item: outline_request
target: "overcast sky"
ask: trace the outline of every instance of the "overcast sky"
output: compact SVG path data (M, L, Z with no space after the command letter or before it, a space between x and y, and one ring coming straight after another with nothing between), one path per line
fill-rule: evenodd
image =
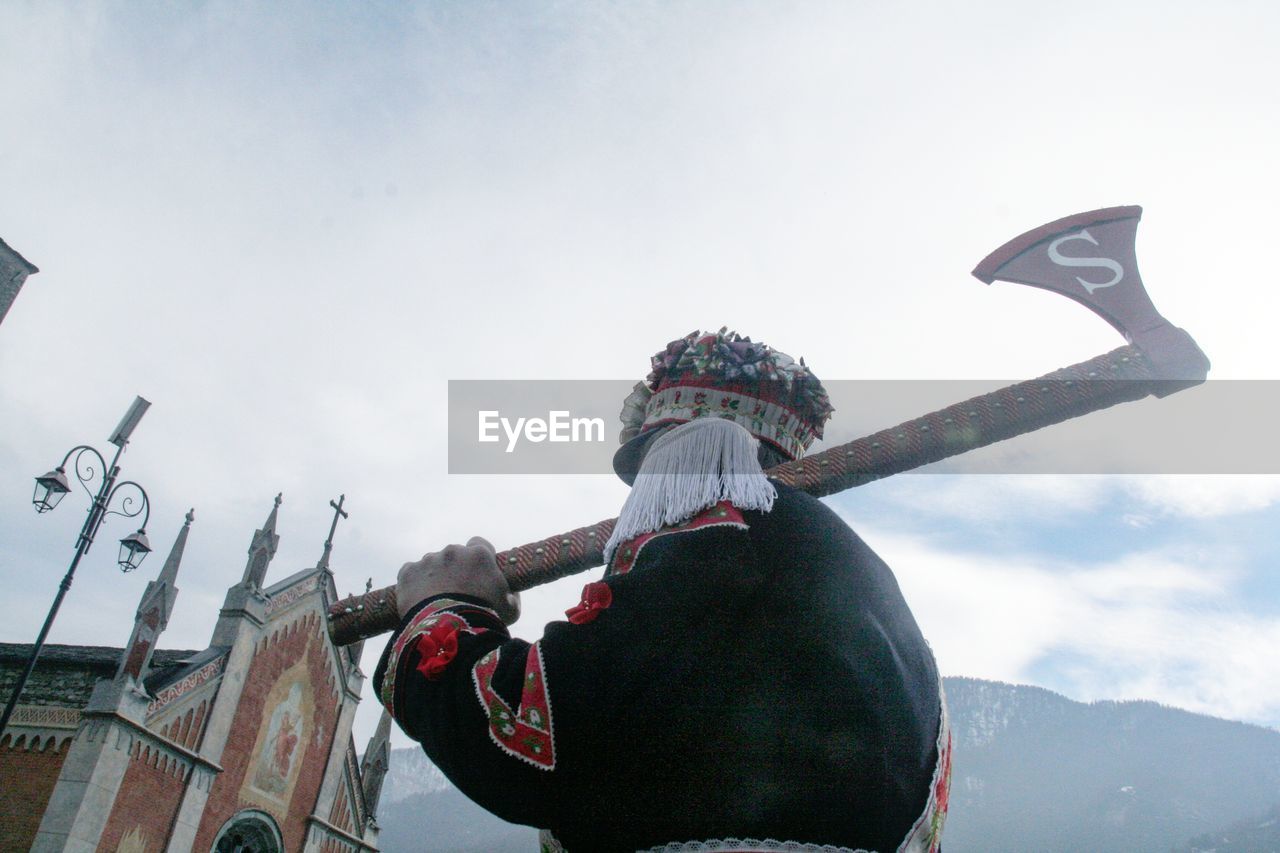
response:
M133 528L113 517L81 568L49 641L123 645L143 586L157 572L189 506L197 510L164 647L204 648L226 589L240 579L250 538L281 490L280 545L269 582L316 563L338 493L352 514L338 529L332 565L343 592L391 583L400 563L478 533L504 548L615 514L626 488L609 477L460 477L445 471L447 379L642 379L651 353L690 329L730 326L807 361L825 379L1026 379L1122 344L1107 324L1062 297L1003 283L985 288L967 273L988 252L1020 232L1070 213L1126 203L1145 206L1137 244L1144 279L1162 313L1194 334L1220 378L1277 379L1275 239L1280 147L1280 7L1270 2L1084 2L1070 3L270 3L0 5L0 236L38 267L0 328L0 612L4 641L31 642L69 561L87 499L77 491L47 517L30 510L31 481L83 441L100 447L136 393L153 401L123 460L124 474L148 488L155 555L131 576L114 568L115 542ZM944 673L1038 684L1080 700L1143 698L1264 725L1280 725L1279 479L1268 477L909 477L874 484L830 501L895 569ZM526 595L525 637L576 602L583 577ZM360 749L376 723L377 705L365 702L356 721Z

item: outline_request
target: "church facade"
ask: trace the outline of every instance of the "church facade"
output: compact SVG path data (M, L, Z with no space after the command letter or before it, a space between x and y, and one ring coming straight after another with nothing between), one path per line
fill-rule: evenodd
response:
M0 737L0 850L171 852L185 851L358 853L377 850L376 804L388 762L390 721L385 714L360 763L350 731L365 678L358 666L360 647L338 648L329 641L325 624L327 608L338 596L328 564L332 533L319 563L267 587L263 581L279 542L276 528L280 497L253 539L242 579L228 590L208 648L188 651L155 650L174 607L178 571L193 517L189 512L160 573L143 594L127 647L47 646L9 726ZM7 696L32 647L0 643L0 688Z

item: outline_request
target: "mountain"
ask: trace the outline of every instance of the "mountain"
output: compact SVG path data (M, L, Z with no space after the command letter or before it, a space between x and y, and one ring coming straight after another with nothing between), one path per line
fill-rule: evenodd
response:
M1078 703L1044 689L958 678L945 680L956 746L950 812L945 836L947 852L1023 850L1052 851L1168 851L1192 838L1256 816L1280 802L1280 732L1200 715L1147 702Z
M538 849L537 830L507 823L478 806L455 788L419 748L393 749L379 805L379 846L384 853L416 853L421 850L436 853L532 853Z
M946 853L998 853L1002 851L1090 851L1094 853L1243 853L1247 851L1280 851L1280 732L1140 701L1079 703L1041 688L961 678L945 679L955 747L951 808L944 839ZM387 853L530 853L538 848L534 830L505 823L476 806L452 786L418 749L393 750L379 814L381 849Z
M1262 853L1280 853L1280 804L1261 816L1238 822L1223 830L1198 836L1186 845L1178 848L1174 853Z
M434 765L422 750L414 748L392 750L387 774L384 782L380 805L395 804L415 796L437 794L453 787L441 771Z

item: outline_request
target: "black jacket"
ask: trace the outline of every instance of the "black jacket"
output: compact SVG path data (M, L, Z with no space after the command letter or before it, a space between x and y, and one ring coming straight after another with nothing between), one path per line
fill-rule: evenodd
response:
M938 757L940 698L936 665L888 567L833 511L805 493L778 484L778 499L769 514L722 507L644 542L619 549L615 564L634 559L631 570L587 587L595 606L578 608L577 623L553 622L537 644L511 639L492 610L457 595L432 598L405 619L378 666L373 684L402 727L466 795L506 820L550 829L569 852L633 851L670 843L725 838L775 839L886 851L897 849L925 807Z

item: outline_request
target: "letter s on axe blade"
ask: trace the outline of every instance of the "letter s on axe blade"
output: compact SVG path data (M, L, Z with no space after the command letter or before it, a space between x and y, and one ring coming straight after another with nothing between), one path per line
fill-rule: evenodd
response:
M998 280L1035 286L1070 297L1105 319L1148 358L1159 378L1168 381L1155 394L1162 397L1204 381L1211 363L1186 331L1173 326L1157 311L1145 289L1138 270L1135 245L1137 226L1143 210L1138 205L1097 209L1059 219L1014 238L980 261L972 274L987 285Z

